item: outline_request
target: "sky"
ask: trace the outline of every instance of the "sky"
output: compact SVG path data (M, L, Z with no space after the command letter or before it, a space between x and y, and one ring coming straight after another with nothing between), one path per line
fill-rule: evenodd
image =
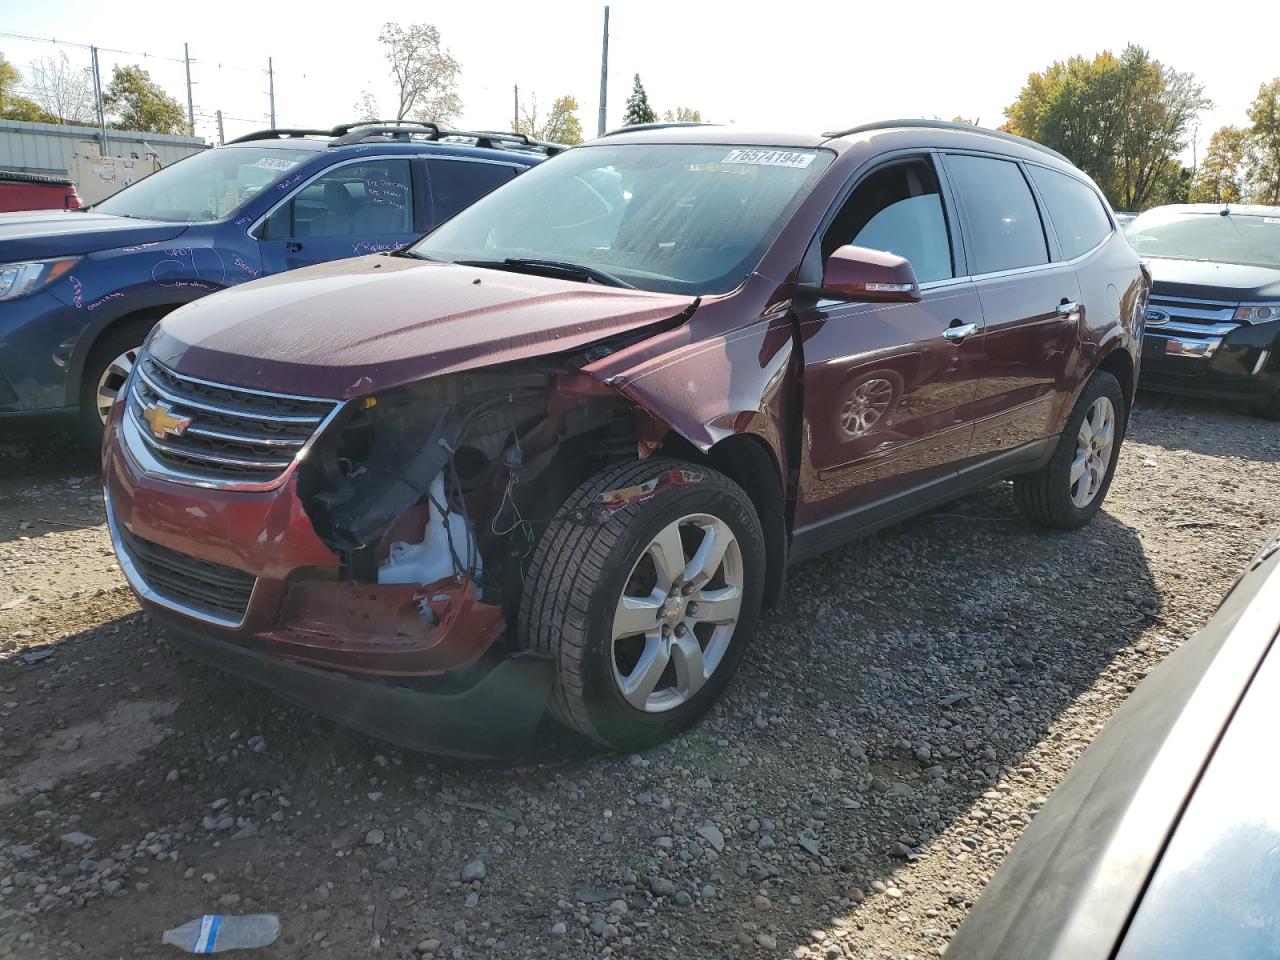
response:
M1028 75L1059 59L1139 43L1168 66L1195 73L1216 105L1202 116L1197 137L1200 152L1219 125L1245 122L1245 111L1261 83L1280 74L1280 63L1267 44L1240 44L1204 33L1205 7L1175 0L1160 3L1090 0L1054 5L993 0L877 4L807 0L725 3L694 0L613 0L610 20L608 126L619 126L635 73L639 73L655 110L696 107L706 119L754 130L813 132L896 117L966 117L996 127ZM597 122L603 4L584 0L451 0L447 2L303 2L103 3L99 0L0 0L0 31L105 48L99 55L105 84L113 64L140 63L185 106L183 43L189 43L197 133L216 143L215 109L223 110L226 138L268 126L267 57L274 63L277 126L327 127L355 117L355 102L368 89L390 113L394 92L376 35L385 20L434 23L461 67L462 128L510 129L514 86L545 108L559 95L576 96L585 133L594 134ZM1280 4L1258 0L1216 0L1212 20L1218 24L1249 24L1253 36L1275 36L1280 28ZM87 49L0 36L0 53L25 72L31 60L64 51L73 63L88 63Z

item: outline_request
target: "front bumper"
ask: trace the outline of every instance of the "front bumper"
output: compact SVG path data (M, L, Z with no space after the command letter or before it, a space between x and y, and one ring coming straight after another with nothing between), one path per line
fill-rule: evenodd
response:
M1280 392L1280 320L1250 325L1241 325L1219 336L1189 336L1149 325L1144 333L1140 386L1147 389L1198 396L1263 403Z
M94 315L66 304L46 290L0 305L0 418L37 413L60 413L68 406L68 376L77 345Z
M432 691L396 683L359 678L296 663L177 624L169 624L168 634L178 647L203 662L266 687L292 703L374 737L420 752L459 757L505 757L520 753L528 747L545 710L554 676L554 665L549 659L526 655L504 659L459 691Z
M113 544L125 575L144 607L199 657L269 686L302 705L377 736L419 749L469 755L501 755L521 747L523 733L531 736L551 687L550 664L527 658L500 658L491 650L506 628L499 609L477 601L474 584L459 577L427 585L358 584L339 580L339 558L317 537L299 497L293 467L273 489L245 491L200 488L150 475L129 454L121 434L121 404L116 404L104 444L104 495Z

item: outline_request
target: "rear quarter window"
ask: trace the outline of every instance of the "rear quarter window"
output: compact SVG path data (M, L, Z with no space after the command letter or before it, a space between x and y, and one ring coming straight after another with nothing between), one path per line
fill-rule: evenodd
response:
M1058 239L1063 259L1073 259L1093 249L1109 235L1112 225L1100 199L1093 189L1078 179L1051 169L1032 165L1027 168L1031 178L1040 194Z
M478 199L516 176L516 169L508 165L459 159L434 158L427 161L432 207L432 223L443 222Z

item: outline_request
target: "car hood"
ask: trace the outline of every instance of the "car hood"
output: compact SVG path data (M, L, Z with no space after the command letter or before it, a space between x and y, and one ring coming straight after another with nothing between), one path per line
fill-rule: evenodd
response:
M1211 262L1155 258L1145 258L1152 271L1154 295L1225 301L1280 300L1280 269L1258 266Z
M189 228L189 224L128 218L105 214L56 210L37 210L33 211L0 214L0 262L57 257L89 253L122 247L164 242L177 237Z
M165 317L148 347L154 358L180 373L230 384L301 395L346 399L434 375L575 349L613 335L682 318L696 302L696 298L593 285L546 277L377 255L324 264L253 282L190 303Z

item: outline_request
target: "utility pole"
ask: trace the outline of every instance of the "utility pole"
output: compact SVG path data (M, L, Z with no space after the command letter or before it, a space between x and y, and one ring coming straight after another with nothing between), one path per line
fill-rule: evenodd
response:
M518 131L519 127L519 101L518 84L514 86L514 98L513 121L512 132Z
M222 111L219 108L216 112L216 116L218 139L218 143L221 147L225 142Z
M184 42L184 60L186 75L186 85L189 127L192 135L195 133L194 122L194 117L190 63L188 44Z
M273 61L271 57L268 57L269 99L270 128L275 130L276 124L276 117L274 91Z
M610 8L607 4L604 8L604 21L602 51L598 127L597 136L603 136L606 131L607 75L608 65L609 19Z
M93 86L100 138L100 155L106 156L106 129L102 88L100 76L98 52L96 46L90 46Z

